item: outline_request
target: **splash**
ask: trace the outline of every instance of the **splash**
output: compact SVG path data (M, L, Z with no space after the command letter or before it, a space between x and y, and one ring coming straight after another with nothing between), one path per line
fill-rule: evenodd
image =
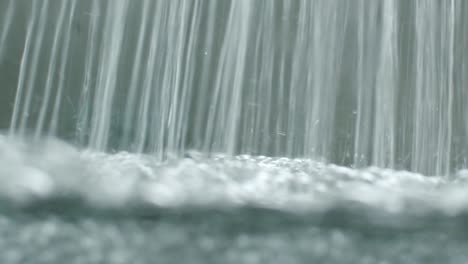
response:
M185 158L174 157L162 162L150 155L122 152L111 154L86 150L78 150L63 142L51 139L36 143L19 140L13 141L3 138L1 142L0 178L3 183L0 192L5 208L11 208L31 210L36 206L45 210L54 210L53 206L68 203L70 212L81 209L111 211L124 214L147 215L156 214L162 210L232 210L251 208L260 208L296 215L308 215L316 217L335 211L352 212L358 216L360 211L369 221L384 225L387 221L381 221L382 214L394 219L387 224L393 224L405 218L416 220L435 214L448 218L465 214L468 208L468 197L466 193L468 174L462 170L450 178L430 177L416 173L371 167L363 169L356 169L304 159L294 159L244 155L234 156L188 152ZM51 204L49 208L43 206Z

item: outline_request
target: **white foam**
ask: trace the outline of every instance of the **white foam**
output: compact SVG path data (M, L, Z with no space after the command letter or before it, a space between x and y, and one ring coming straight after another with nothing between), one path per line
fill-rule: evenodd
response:
M440 177L430 177L405 171L396 171L373 167L360 170L303 159L276 158L244 155L231 157L223 155L205 156L200 153L189 158L172 159L161 163L149 155L122 153L108 154L86 150L80 151L60 141L48 139L40 143L34 143L2 138L0 142L0 178L2 182L0 189L0 195L10 203L22 205L40 199L63 197L76 197L84 201L90 206L115 208L139 205L170 208L183 206L208 207L257 206L287 211L322 211L351 202L365 207L390 213L420 213L436 211L451 215L462 213L468 209L468 195L465 194L467 185L461 176L450 180ZM458 175L464 175L462 170Z

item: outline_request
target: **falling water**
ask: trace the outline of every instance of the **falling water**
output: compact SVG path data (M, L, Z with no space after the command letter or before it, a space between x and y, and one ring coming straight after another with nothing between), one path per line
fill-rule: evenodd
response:
M324 222L332 226L350 225L358 230L367 223L377 228L413 229L417 221L442 231L445 224L436 225L433 216L458 227L449 217L462 217L468 209L468 198L465 194L468 159L468 53L468 2L463 0L359 0L353 1L331 0L94 0L34 1L0 0L0 127L7 132L0 136L0 177L7 187L0 187L0 196L10 203L42 209L33 199L48 202L64 199L77 207L115 209L131 214L170 208L201 207L206 208L264 208L281 211L281 215L255 211L263 220L294 216L291 221L308 230L301 238L290 243L307 243L307 236L320 236L334 247L350 254L359 250L345 243L362 240L345 231L324 231L319 228ZM111 225L111 232L133 233L144 238L144 227L127 223L120 228ZM248 235L246 245L258 246L270 240ZM356 220L336 221L335 212ZM169 223L176 221L171 213L161 212ZM101 224L93 222L84 229L99 230ZM52 220L60 228L66 228L66 220ZM423 241L435 231L429 231L414 240ZM0 225L0 230L12 224L7 217ZM432 246L449 243L439 236ZM285 237L270 239L284 246ZM246 262L236 250L239 255L230 262ZM253 221L250 212L237 212ZM276 228L287 228L280 219ZM167 226L176 237L176 227ZM468 256L454 254L464 261ZM386 257L394 261L398 254ZM356 262L365 261L354 255Z
M36 138L45 135L57 136L100 151L117 150L152 153L162 158L168 153L179 155L189 149L206 152L313 158L329 162L360 167L371 165L390 168L406 169L432 175L446 175L455 169L464 167L467 149L466 124L464 104L466 71L464 49L466 45L464 12L467 8L463 1L359 1L352 3L332 1L120 1L63 1L53 4L46 1L30 4L6 1L0 40L3 54L9 45L22 45L22 52L2 59L17 65L17 81L2 84L4 90L17 90L10 128L12 135L35 131ZM15 27L16 38L9 42L12 25L18 24L21 18L25 28Z
M6 1L3 27L0 36L3 54L7 46L21 44L8 41L12 25L24 18L25 28L15 27L15 34L22 36L22 54L8 58L18 63L18 82L2 84L5 90L17 89L10 127L11 134L22 134L32 130L37 138L46 135L57 136L100 151L123 150L141 153L152 153L162 158L168 153L177 155L190 149L206 152L313 158L329 162L360 167L371 165L389 168L406 169L431 175L445 175L466 165L467 141L464 103L466 71L464 49L466 45L464 12L468 6L462 1L358 1L351 3L336 1L120 1L62 1L49 7L49 1L28 4Z

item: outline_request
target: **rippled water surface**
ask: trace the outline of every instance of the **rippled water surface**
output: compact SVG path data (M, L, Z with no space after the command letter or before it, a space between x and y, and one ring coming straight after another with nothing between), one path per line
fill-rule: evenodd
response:
M468 202L466 172L462 170L450 177L427 176L403 171L395 171L373 167L360 170L317 162L312 160L246 156L205 155L195 152L188 152L184 158L169 157L166 161L160 162L149 156L126 153L109 154L77 149L62 142L47 139L39 143L9 138L0 138L0 192L1 198L0 233L1 263L305 263L311 261L326 263L462 263L468 260L468 241L465 237Z

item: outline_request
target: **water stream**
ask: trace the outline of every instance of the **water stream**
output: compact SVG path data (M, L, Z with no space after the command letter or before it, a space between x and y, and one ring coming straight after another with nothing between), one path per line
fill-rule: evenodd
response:
M330 0L78 0L0 0L0 130L0 246L2 263L294 263L462 263L467 261L465 232L468 207L468 100L468 2L461 0L358 0L352 1Z

